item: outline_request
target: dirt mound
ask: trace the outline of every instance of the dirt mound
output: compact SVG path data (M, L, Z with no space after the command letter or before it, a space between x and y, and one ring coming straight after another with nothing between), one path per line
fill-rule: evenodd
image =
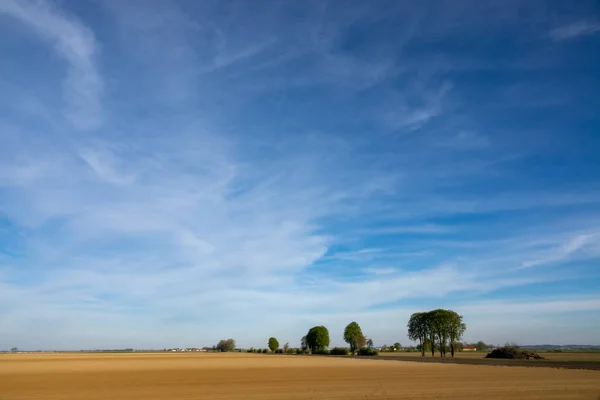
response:
M485 356L486 358L509 359L521 359L519 360L528 359L526 360L532 359L539 360L544 358L533 351L525 350L515 346L506 346L499 348L495 349Z

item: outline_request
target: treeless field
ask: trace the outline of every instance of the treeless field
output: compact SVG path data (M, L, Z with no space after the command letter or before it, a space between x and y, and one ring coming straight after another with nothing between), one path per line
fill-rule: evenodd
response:
M411 362L341 358L242 354L160 354L135 354L26 354L0 355L0 399L5 400L40 399L48 400L79 399L91 400L168 399L196 400L203 399L455 399L596 399L600 394L600 372L596 371L545 368L503 367L417 363Z

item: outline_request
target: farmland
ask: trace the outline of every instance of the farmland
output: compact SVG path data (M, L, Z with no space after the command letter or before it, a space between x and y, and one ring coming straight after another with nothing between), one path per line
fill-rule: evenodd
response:
M539 352L538 354L550 361L566 361L589 362L596 362L600 363L600 352L596 351L591 352L577 351L575 352ZM380 356L385 357L404 358L408 359L421 358L421 354L418 352L381 352ZM484 358L487 352L456 352L455 357L459 359L479 359ZM426 358L431 357L430 353L426 354ZM439 354L436 353L436 357L439 358ZM449 354L446 358L450 358Z
M361 360L348 358L265 355L232 353L228 354L170 354L166 353L140 354L79 354L58 353L54 354L14 354L0 355L0 399L6 400L43 399L65 400L82 399L93 400L108 399L200 399L385 399L396 398L419 399L429 398L450 399L495 399L518 398L553 399L596 399L600 393L600 372L595 371L546 368L502 367Z

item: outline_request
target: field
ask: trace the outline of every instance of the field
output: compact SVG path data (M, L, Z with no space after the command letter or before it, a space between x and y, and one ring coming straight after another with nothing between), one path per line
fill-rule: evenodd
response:
M241 354L200 354L196 353L164 354L22 354L0 355L0 400L42 399L63 400L83 399L87 400L172 399L176 400L219 399L437 399L589 399L596 400L600 394L600 372L596 371L547 368L503 367L420 363L396 361L347 359L330 357L290 356Z
M539 355L550 361L566 361L589 362L596 362L600 363L600 352L587 352L538 352ZM379 354L383 357L399 357L411 359L412 358L422 358L419 352L383 352ZM457 352L454 357L461 359L479 359L484 358L487 353L485 352ZM431 357L430 352L425 357ZM436 357L439 358L439 353L436 353ZM449 359L450 355L448 352L447 356Z

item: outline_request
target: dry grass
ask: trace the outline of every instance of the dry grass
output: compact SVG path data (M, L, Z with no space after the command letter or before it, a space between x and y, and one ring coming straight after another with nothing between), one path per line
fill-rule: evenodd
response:
M84 399L88 400L177 399L360 399L481 399L595 399L600 393L600 373L596 371L549 369L545 368L499 367L395 362L319 357L275 356L244 354L18 354L0 356L0 397L4 400L45 399L62 400Z

